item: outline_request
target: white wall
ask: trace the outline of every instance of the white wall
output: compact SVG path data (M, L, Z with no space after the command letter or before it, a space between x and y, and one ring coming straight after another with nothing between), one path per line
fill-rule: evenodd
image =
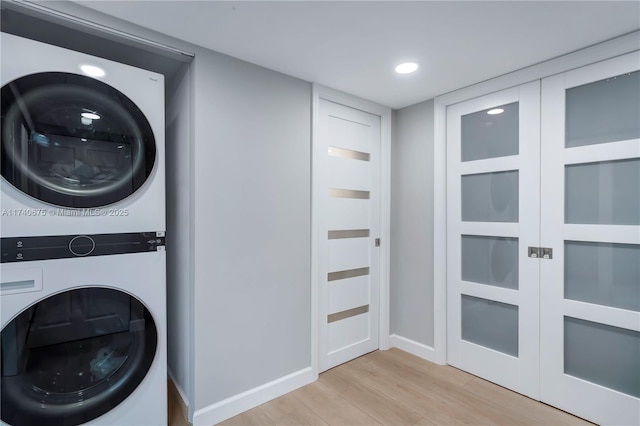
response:
M169 256L168 296L169 312L169 367L188 399L190 415L307 367L311 366L310 203L310 171L311 84L136 26L67 1L41 2L44 6L122 31L195 53L187 80L177 82L175 95L171 97L167 116L168 134L167 162L169 203L167 249ZM187 132L191 132L191 146L185 146ZM185 108L191 108L190 118Z
M395 111L394 132L391 154L391 206L390 329L391 333L420 344L432 347L434 340L433 295L433 160L433 99Z
M193 363L190 331L193 327L192 307L193 303L193 219L194 215L192 194L193 170L191 122L192 100L190 67L186 64L179 74L167 83L166 134L166 172L168 178L166 182L167 222L167 290L168 342L168 368L174 382L188 403L191 386L191 367Z
M195 410L310 366L310 310L311 306L310 267L310 168L311 84L213 52L198 51L195 63L195 146L195 337Z

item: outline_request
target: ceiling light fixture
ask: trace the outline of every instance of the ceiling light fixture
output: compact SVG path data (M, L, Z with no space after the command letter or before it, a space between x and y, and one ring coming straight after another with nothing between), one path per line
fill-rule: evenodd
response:
M83 112L82 114L81 112L81 117L88 118L86 119L96 120L102 118L97 114L89 112Z
M80 65L80 70L85 74L91 77L102 77L106 75L105 71L101 68L93 65Z
M406 62L408 63L403 63L398 65L395 67L395 71L400 74L407 74L415 72L418 68L418 64L411 62Z
M487 110L487 114L492 115L500 114L504 112L504 109L500 108L494 108L496 109L492 109L488 111Z

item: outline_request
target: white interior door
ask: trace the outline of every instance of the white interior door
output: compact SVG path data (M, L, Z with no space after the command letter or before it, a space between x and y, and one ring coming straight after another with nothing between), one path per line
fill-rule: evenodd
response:
M318 181L313 186L320 192L316 198L319 205L318 230L318 278L320 298L319 315L319 371L321 372L378 348L379 306L379 251L375 243L380 227L380 117L320 98L317 128L318 139L314 141L314 175Z
M542 80L542 172L541 243L553 249L553 259L541 261L541 364L542 378L541 397L543 401L600 424L640 424L640 71L640 56L637 52Z
M447 262L448 362L452 365L537 399L539 390L538 348L539 322L539 276L538 261L527 256L529 246L538 246L539 236L539 81L448 107L447 115Z
M640 424L640 57L639 51L548 78L536 82L449 107L447 114L448 298L448 363L477 375L600 424ZM496 107L504 110L499 114L490 115ZM533 258L527 247L533 247L537 257Z

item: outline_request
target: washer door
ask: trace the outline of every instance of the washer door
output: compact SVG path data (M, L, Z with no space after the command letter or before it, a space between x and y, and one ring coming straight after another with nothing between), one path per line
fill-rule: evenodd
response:
M9 83L1 88L2 140L1 174L6 180L22 192L47 203L65 207L80 208L100 207L120 201L137 191L151 174L156 156L156 145L151 126L138 107L126 96L107 84L89 77L67 73L52 72L27 75Z
M92 287L67 291L45 299L26 309L2 329L1 396L1 420L10 425L25 425L72 426L88 422L111 410L128 397L142 381L152 365L157 345L156 326L149 312L140 301L125 293L113 289Z

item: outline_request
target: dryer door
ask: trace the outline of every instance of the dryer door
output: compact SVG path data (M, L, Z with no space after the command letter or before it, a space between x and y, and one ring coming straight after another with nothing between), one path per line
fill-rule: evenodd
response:
M152 172L156 156L156 145L151 126L138 107L126 96L107 84L89 77L69 73L52 72L27 75L4 85L1 90L2 138L1 174L6 180L25 194L53 205L76 208L88 208L104 206L124 199L140 189Z
M112 409L128 397L142 381L151 367L156 352L157 340L156 326L150 313L140 301L124 292L107 288L90 287L63 292L43 300L23 311L1 330L1 420L10 425L72 426L91 421Z

